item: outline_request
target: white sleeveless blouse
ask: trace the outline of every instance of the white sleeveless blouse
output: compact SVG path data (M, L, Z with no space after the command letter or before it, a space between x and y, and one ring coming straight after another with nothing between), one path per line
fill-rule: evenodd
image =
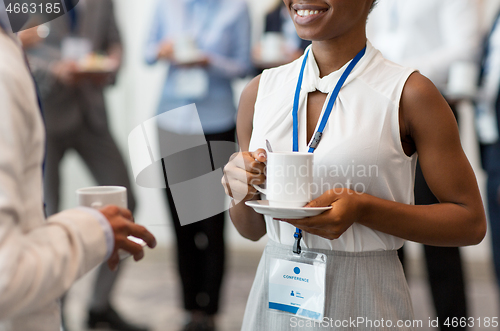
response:
M366 53L347 79L338 96L319 145L314 153L314 199L329 189L348 188L381 198L407 204L413 204L414 175L417 157L416 153L409 158L403 151L400 138L399 115L399 104L403 88L408 78L415 70L402 67L383 58L380 52L368 42ZM250 152L265 147L265 139L269 140L275 151L292 151L292 109L295 90L303 57L289 64L264 71L260 80L253 121L253 130L249 148ZM329 240L305 232L302 247L355 252L399 249L404 240L355 223L338 239ZM305 70L299 105L299 152L307 152L306 121L306 109L308 93L317 89L328 94L327 102L338 80L348 64L327 76L319 79L319 71L311 48ZM267 233L270 240L287 245L293 245L295 228L290 224L274 220L266 215ZM326 101L321 114L325 112Z

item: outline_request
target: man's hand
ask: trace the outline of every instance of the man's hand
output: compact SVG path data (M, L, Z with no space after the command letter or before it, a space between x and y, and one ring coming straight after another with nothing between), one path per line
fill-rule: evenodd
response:
M110 224L114 234L114 239L115 243L113 252L111 256L108 260L108 265L111 270L115 270L117 267L120 261L118 250L122 249L134 256L134 260L137 261L144 257L143 247L135 242L130 241L127 237L131 235L145 241L150 248L154 248L156 245L156 239L145 227L135 224L133 218L132 213L127 209L111 205L100 208L100 212L106 217Z
M78 71L78 64L74 61L59 61L51 66L51 71L55 78L62 83L69 86L74 86L77 82L76 75Z

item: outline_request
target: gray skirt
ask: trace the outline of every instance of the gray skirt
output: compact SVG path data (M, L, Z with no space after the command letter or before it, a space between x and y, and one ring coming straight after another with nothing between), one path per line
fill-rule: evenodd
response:
M261 258L247 304L242 327L242 331L343 330L413 330L422 326L419 322L414 320L411 298L403 270L396 251L349 252L314 249L312 251L323 253L327 256L325 307L325 317L321 323L267 309L268 289L266 285L265 274L266 263L265 252ZM276 253L281 249L290 247L282 245L270 240L267 249Z

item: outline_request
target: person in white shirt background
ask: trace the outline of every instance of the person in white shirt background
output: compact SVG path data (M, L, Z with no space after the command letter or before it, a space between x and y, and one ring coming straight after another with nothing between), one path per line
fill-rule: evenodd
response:
M158 123L158 140L161 147L166 149L181 142L201 140L208 143L175 154L175 158L165 157L162 161L164 166L166 187L165 194L175 232L178 270L181 279L183 304L186 315L183 331L216 331L216 317L219 311L220 295L226 261L224 233L225 213L220 213L187 225L181 223L182 208L175 199L172 187L181 179L192 179L217 169L217 164L223 165L234 151L234 144L224 145L229 147L219 148L210 142L235 142L235 120L236 110L232 85L233 80L243 77L251 71L251 28L248 7L244 0L156 0L155 12L144 52L146 62L152 65L160 61L170 62L169 73L165 79L157 110L158 114L168 113L172 110L195 103L197 112L162 118ZM210 202L223 209L224 193L211 192L216 201ZM184 201L194 201L191 193ZM207 210L206 204L197 208ZM205 185L199 190L210 190ZM202 126L202 133L198 129L198 123Z
M417 69L434 83L443 94L446 92L448 75L452 64L458 61L475 61L477 57L479 34L476 2L472 0L386 0L380 2L369 18L367 28L367 36L386 58L400 64ZM467 310L464 279L459 247L436 247L424 245L425 258L434 305L441 324L441 329L447 328L443 324L446 318L467 317ZM418 164L415 185L415 204L433 204L438 202L427 185ZM404 264L404 251L400 249L400 256ZM455 114L454 105L450 104Z
M16 36L8 31L8 21L3 2L0 2L0 117L0 215L0 331L53 331L60 330L60 310L58 299L76 280L105 260L112 269L116 268L119 262L118 249L123 249L131 253L137 261L144 256L143 248L127 239L128 234L144 239L151 248L157 245L154 236L142 226L134 224L130 211L114 206L107 206L99 210L81 207L56 214L46 220L44 216L42 186L42 168L45 136L42 118L32 77L25 62L22 50Z

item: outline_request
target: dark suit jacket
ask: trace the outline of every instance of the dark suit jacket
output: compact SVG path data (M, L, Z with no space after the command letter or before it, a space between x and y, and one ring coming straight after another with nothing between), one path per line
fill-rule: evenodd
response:
M45 116L47 134L63 134L72 132L79 126L86 122L93 130L107 130L107 119L103 92L103 88L87 83L81 86L73 87L66 86L54 79L49 70L50 64L61 59L61 43L63 39L71 35L71 17L67 14L49 22L50 32L47 38L42 43L27 51L29 61L39 89ZM113 45L121 43L120 37L114 15L114 8L112 0L84 0L77 5L78 17L76 28L73 36L86 38L92 42L93 51L104 53Z

